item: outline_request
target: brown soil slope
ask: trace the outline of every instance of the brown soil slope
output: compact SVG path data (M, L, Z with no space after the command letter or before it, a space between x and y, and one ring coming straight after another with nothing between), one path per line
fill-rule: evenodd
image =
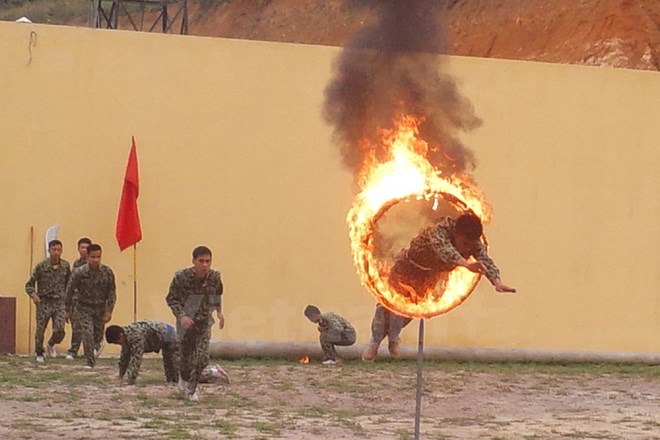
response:
M447 20L452 54L472 56L655 70L660 70L660 0L448 0ZM360 28L369 24L374 17L368 1L342 0L245 0L220 3L216 6L202 7L196 2L191 2L190 34L195 35L338 46L344 46ZM368 5L360 7L354 5L359 3Z

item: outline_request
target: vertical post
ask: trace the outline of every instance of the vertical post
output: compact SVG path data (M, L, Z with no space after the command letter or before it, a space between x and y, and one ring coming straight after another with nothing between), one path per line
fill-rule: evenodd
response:
M32 353L32 318L33 302L31 298L29 298L28 319L28 345L27 343L28 351L28 355ZM29 265L28 278L30 275L33 267L34 251L34 226L30 226L30 246L29 261Z
M415 440L420 440L420 426L421 404L423 385L422 371L423 369L423 353L424 331L424 320L422 317L419 322L418 344L417 365L417 377L416 400L415 418L414 437Z
M93 28L100 27L98 24L99 16L98 14L100 6L100 1L102 0L91 0L90 2L89 27Z
M169 19L168 14L167 3L163 3L162 8L162 32L166 34L169 27Z
M133 321L137 321L137 245L133 243L133 277L134 279L133 284Z
M187 0L184 0L183 5L183 14L180 33L183 35L187 35L188 33L188 17Z

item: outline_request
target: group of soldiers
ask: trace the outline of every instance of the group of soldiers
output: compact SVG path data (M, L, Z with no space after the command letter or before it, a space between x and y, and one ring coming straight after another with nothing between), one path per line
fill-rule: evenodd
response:
M162 351L166 381L178 384L179 388L190 400L198 401L197 384L210 378L228 381L226 373L217 365L209 371L209 345L215 312L220 330L225 324L221 302L223 287L220 272L211 268L212 251L204 246L198 246L192 252L192 266L176 272L171 282L166 301L176 319L176 328L163 322L142 320L123 327L112 325L105 330L106 341L122 346L118 380L132 384L136 380L144 353ZM26 291L37 306L37 327L35 337L36 362L44 362L44 331L49 320L53 321L53 332L47 348L48 356L56 357L54 346L64 340L64 323L71 319L73 330L72 345L66 357L74 358L81 340L87 362L85 368L94 368L106 324L110 321L116 301L115 279L112 270L101 262L102 248L88 239L78 241L80 256L71 271L68 262L62 259L62 243L56 239L48 244L49 257L35 266L32 275L26 284ZM486 276L498 292L516 292L501 281L498 268L488 255L482 240L483 231L481 221L468 211L455 218L441 217L420 232L396 258L389 277L390 286L398 293L414 300L428 295L443 275L459 266ZM318 327L324 365L333 365L341 362L335 347L355 344L357 336L354 327L344 318L335 313L321 313L318 307L309 304L303 314ZM387 337L389 353L394 357L399 357L400 332L411 320L386 309L378 304L372 322L370 340L361 356L365 362L375 361L380 343Z
M87 363L86 367L92 368L102 347L104 325L111 318L116 300L116 290L113 272L108 266L101 264L102 248L84 236L78 242L79 257L71 265L61 257L63 249L62 241L53 240L48 243L48 257L35 266L25 286L25 290L36 307L35 355L37 363L44 363L44 335L48 322L52 321L52 334L47 344L47 354L51 357L57 357L55 345L63 341L65 334L65 322L71 322L72 332L71 345L66 355L67 360L75 358L82 342Z
M44 363L44 353L56 358L55 345L63 341L65 334L65 322L70 321L73 329L71 349L67 353L67 359L74 359L82 342L87 369L93 368L99 355L104 334L108 342L122 345L118 379L122 382L125 375L129 384L135 383L144 353L162 351L166 380L177 383L181 391L191 400L198 401L197 384L217 378L228 382L227 374L217 364L208 370L209 346L214 311L221 329L225 326L220 302L223 288L220 272L211 268L212 252L207 246L198 246L192 252L192 266L176 272L172 280L166 300L176 319L176 330L170 325L159 321L142 320L123 327L114 325L104 328L111 319L116 302L116 288L114 275L111 268L101 263L102 247L83 237L78 243L80 257L71 268L68 262L61 258L63 247L61 240L53 240L48 243L48 257L35 266L24 289L36 306L35 354L37 363ZM44 349L44 336L48 321L52 321L52 335Z

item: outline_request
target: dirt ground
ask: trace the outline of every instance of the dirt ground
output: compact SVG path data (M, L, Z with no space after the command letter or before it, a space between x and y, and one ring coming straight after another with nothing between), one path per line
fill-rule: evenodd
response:
M329 367L314 363L308 365L277 360L245 360L220 362L232 379L230 385L206 384L201 386L201 402L194 404L181 397L175 387L165 385L159 359L145 359L137 386L116 386L114 379L117 359L105 359L91 372L82 369L82 361L48 360L46 365L36 365L33 359L24 357L0 357L0 411L3 415L0 430L1 439L206 439L229 438L252 439L413 439L416 365L409 361L373 363L347 362L340 366ZM565 439L660 439L660 366L497 364L426 362L424 366L424 391L422 403L421 439Z

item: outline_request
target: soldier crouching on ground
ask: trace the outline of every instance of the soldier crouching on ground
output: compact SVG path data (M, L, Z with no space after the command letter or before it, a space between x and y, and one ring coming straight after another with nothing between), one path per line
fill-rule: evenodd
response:
M353 345L356 341L356 332L353 326L344 318L334 313L330 312L322 314L318 307L309 304L304 311L305 316L312 322L317 324L317 327L320 333L320 341L323 352L323 365L333 365L341 362L334 345L345 346Z
M162 350L164 372L167 382L174 384L178 382L179 376L179 345L174 327L166 323L149 320L140 320L123 327L115 325L109 326L105 332L106 342L113 344L117 344L122 346L119 363L118 384L122 383L125 376L127 384L131 385L135 384L144 354L152 352L157 353Z

